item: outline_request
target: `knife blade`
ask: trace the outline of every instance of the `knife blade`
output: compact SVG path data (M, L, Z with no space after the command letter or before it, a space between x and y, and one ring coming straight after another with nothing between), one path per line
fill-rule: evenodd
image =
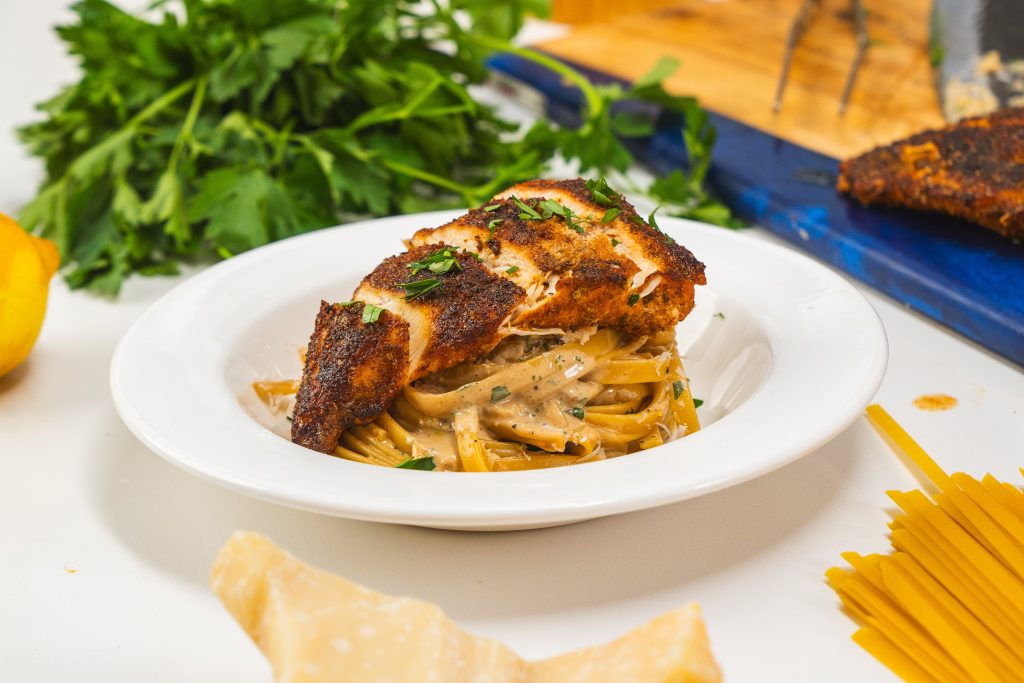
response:
M983 114L1008 106L1024 106L1024 3L1020 0L934 0L931 23L931 60L936 73L937 83L945 117L952 122L967 116Z

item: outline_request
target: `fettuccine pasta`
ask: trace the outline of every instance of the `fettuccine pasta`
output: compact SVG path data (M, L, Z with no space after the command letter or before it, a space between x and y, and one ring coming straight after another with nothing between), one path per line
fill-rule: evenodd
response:
M349 460L382 466L476 472L542 469L613 457L651 448L699 429L699 422L672 330L628 341L612 330L604 329L566 335L510 336L486 357L433 374L406 387L388 411L369 424L349 428L343 433L335 454ZM269 406L294 393L296 384L285 381L255 382L255 393Z

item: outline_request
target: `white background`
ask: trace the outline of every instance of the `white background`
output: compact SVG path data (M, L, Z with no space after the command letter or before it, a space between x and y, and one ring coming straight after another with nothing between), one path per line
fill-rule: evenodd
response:
M542 656L609 639L661 612L693 599L703 604L713 647L729 681L888 681L888 673L848 639L855 625L841 613L822 576L844 550L877 551L886 549L887 489L912 487L915 483L863 419L825 447L772 474L719 493L667 507L562 528L499 534L446 532L354 522L298 512L249 499L178 471L136 442L114 412L106 382L113 345L136 317L176 279L132 280L116 303L69 290L55 279L46 324L31 361L0 381L0 660L5 681L270 681L269 666L206 588L206 574L217 550L236 528L262 531L299 557L385 592L418 596L439 603L451 616L474 632L501 637L527 657ZM880 296L866 292L887 326L891 347L890 367L877 399L947 468L1022 482L1016 468L1024 463L1024 373ZM3 2L0 12L0 211L13 214L31 197L41 176L38 163L27 158L13 137L13 126L32 119L32 107L76 74L49 26L69 16L61 1ZM912 407L912 398L935 391L954 395L961 405L946 413L925 413Z

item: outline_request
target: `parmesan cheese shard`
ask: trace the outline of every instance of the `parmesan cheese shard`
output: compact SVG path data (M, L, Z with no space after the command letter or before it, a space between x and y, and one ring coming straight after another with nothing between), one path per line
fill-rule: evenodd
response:
M300 562L257 533L237 532L220 552L211 572L210 583L215 593L270 661L277 683L583 683L715 683L722 679L710 649L698 606L692 604L662 615L613 642L537 662L527 662L499 641L470 635L445 616L438 606L424 601L386 596Z

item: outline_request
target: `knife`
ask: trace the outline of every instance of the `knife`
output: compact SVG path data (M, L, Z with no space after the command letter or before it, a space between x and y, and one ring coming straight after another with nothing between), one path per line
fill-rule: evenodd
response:
M967 116L983 114L1008 106L1024 106L1024 2L1020 0L934 0L931 22L931 62L936 71L937 83L945 117L952 122Z

